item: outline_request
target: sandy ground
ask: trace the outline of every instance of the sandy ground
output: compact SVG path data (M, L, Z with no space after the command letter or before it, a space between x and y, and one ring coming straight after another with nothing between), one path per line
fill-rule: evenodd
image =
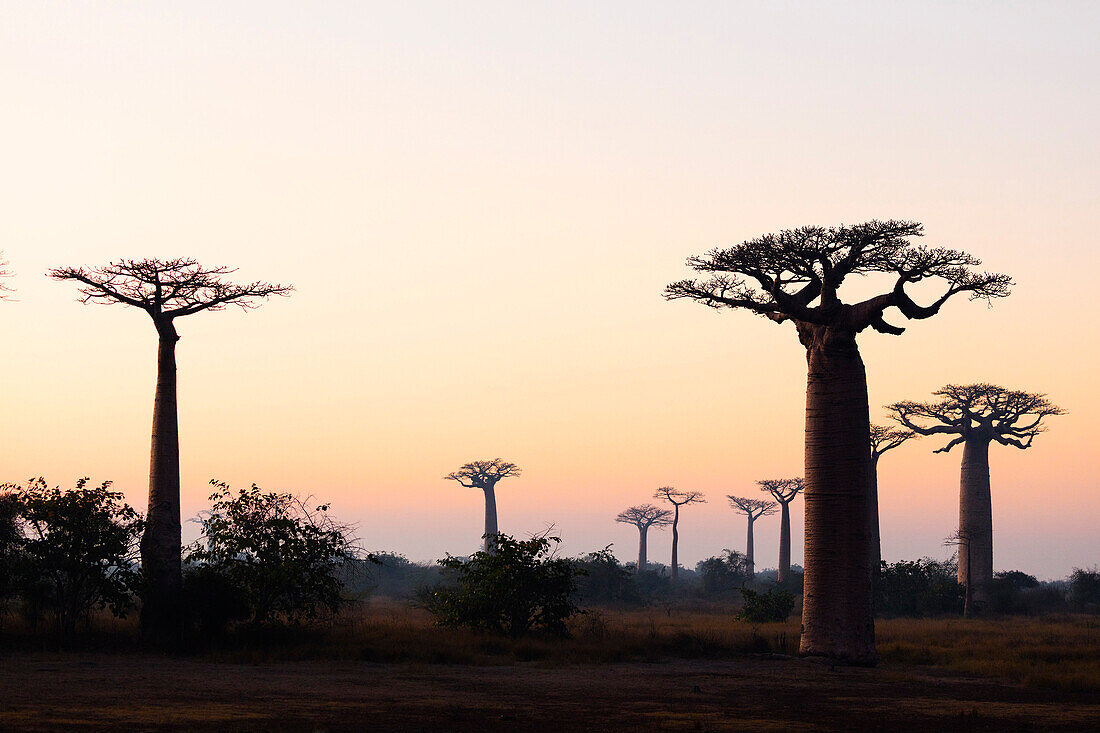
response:
M887 665L874 669L834 668L797 660L750 658L727 662L700 661L592 666L526 666L496 667L383 665L360 663L288 662L252 666L139 655L14 653L0 657L0 729L38 731L73 727L96 730L189 730L550 731L687 730L691 731L942 730L1100 730L1100 695L1044 691L983 679L962 678L915 667Z

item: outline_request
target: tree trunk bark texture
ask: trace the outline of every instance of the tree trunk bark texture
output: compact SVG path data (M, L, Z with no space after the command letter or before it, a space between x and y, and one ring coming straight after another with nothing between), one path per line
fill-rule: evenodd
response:
M484 537L483 549L488 552L492 549L492 538L498 533L496 501L495 500L495 486L488 486L483 488L485 499L485 516Z
M754 521L753 517L749 516L747 524L747 548L746 552L747 568L748 574L750 578L755 578L754 550L754 535L753 531Z
M648 527L643 526L639 526L639 530L640 534L637 572L639 575L644 572L647 564L647 537Z
M781 521L779 554L778 573L778 583L784 583L788 581L790 574L791 540L789 502L781 503Z
M141 559L146 588L141 614L141 625L146 635L162 641L169 639L176 632L180 616L180 594L182 585L179 446L177 412L177 379L175 349L178 336L171 321L157 324L159 334L156 389L152 423L148 509L145 530L140 543Z
M876 660L871 588L869 515L870 475L869 415L865 370L852 332L829 327L799 323L799 336L806 347L808 364L805 457L805 585L800 654L827 658L851 664L874 665Z
M880 571L881 559L881 540L878 495L878 485L877 474L878 456L873 456L871 461L870 478L870 486L868 519L871 538L871 557L872 587L877 580Z
M964 444L960 482L960 511L959 520L958 581L969 589L973 605L972 611L980 612L983 605L989 603L989 585L993 578L993 535L988 455L989 439L983 435L968 436Z
M678 529L679 505L674 505L674 520L672 526L672 539L671 562L671 579L674 584L678 578L678 558L677 554L678 544Z

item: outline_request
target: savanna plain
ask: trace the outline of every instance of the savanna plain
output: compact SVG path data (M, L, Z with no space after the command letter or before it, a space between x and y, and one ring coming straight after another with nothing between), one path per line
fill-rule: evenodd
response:
M880 663L875 669L837 666L798 659L799 622L753 624L737 621L723 604L686 601L638 609L592 608L571 620L568 639L533 636L516 639L471 630L436 628L425 611L405 602L376 598L303 629L244 631L178 655L142 652L136 621L97 616L77 647L59 651L48 636L32 635L11 620L5 630L9 641L0 666L0 729L45 730L72 727L94 730L704 730L1093 730L1100 726L1100 622L1094 616L1070 614L1037 617L880 619L876 626Z

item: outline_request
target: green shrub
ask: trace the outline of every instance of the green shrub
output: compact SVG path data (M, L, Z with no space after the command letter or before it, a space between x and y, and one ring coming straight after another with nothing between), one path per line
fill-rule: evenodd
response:
M734 618L751 623L781 622L786 620L793 610L795 603L795 596L788 591L777 588L772 588L765 592L759 592L742 586L743 606Z
M488 551L480 551L465 559L448 556L440 561L440 565L454 573L454 586L438 586L422 594L421 601L439 626L459 626L505 634L516 639L533 630L541 630L557 636L567 636L566 620L581 611L572 601L578 575L584 572L572 560L552 557L552 543L561 543L557 537L537 537L527 540L518 540L503 534L495 534Z
M962 613L966 590L957 581L957 565L953 560L939 561L929 558L922 558L914 561L901 561L892 564L882 563L875 587L875 609L877 614L887 616L921 617L933 615Z

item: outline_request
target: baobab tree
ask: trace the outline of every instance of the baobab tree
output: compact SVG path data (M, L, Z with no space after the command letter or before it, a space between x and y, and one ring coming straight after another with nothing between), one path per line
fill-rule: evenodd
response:
M521 469L515 464L498 458L490 460L480 460L467 463L455 471L443 477L446 480L452 480L467 488L476 488L483 491L485 503L485 516L483 549L487 552L492 550L492 539L498 532L495 487L500 480L509 477L515 477L521 475Z
M1024 450L1030 447L1035 437L1046 429L1044 422L1047 417L1065 414L1064 410L1050 402L1044 394L1013 390L990 384L979 383L967 385L948 385L934 392L939 399L931 402L901 401L886 408L902 426L921 435L949 435L953 438L934 453L945 453L963 443L960 485L959 525L957 534L959 553L959 582L964 584L977 609L989 601L988 589L993 577L993 533L988 455L991 442Z
M747 498L727 495L731 507L737 511L746 515L747 519L746 569L749 579L755 578L754 551L754 522L761 517L773 515L777 511L778 503L768 500Z
M919 246L910 241L923 233L921 223L902 221L873 221L853 226L807 227L770 234L688 259L687 265L707 277L677 281L665 287L666 299L690 299L717 309L744 309L778 323L792 322L806 351L808 369L805 454L805 587L801 653L857 664L875 664L868 516L870 461L869 416L865 369L855 339L866 328L897 336L904 330L887 322L884 313L892 307L908 320L934 317L947 300L959 294L986 300L1009 295L1010 277L971 270L981 262L965 252ZM893 280L883 293L855 303L843 303L838 292L848 276L879 274ZM906 286L936 279L947 284L939 297L923 306L913 300Z
M789 506L798 495L804 491L806 485L802 477L797 478L762 480L756 482L762 491L769 493L781 507L781 522L778 573L778 582L783 583L787 582L790 576L791 554L791 538Z
M662 499L674 505L672 528L671 571L671 579L674 583L678 578L678 523L681 506L693 503L705 503L706 501L702 492L694 491L682 491L670 486L659 487L655 493L654 498Z
M882 454L899 446L917 435L912 430L873 424L870 427L871 468L871 490L868 519L872 537L871 558L872 578L877 579L880 570L881 560L881 538L878 493L878 464Z
M180 480L177 405L176 345L179 340L175 320L204 311L222 310L231 305L247 310L257 307L257 299L290 295L292 286L257 281L239 285L222 279L236 270L224 267L204 267L191 258L168 259L118 260L101 267L63 267L50 270L47 276L60 281L73 281L79 284L82 303L121 304L141 309L149 315L158 334L157 378L152 421L148 512L140 549L145 586L141 616L142 630L153 639L166 640L178 630L181 571Z
M635 525L638 529L640 534L637 567L637 572L639 576L644 572L647 564L647 534L650 527L664 527L672 524L672 512L647 503L629 508L619 513L616 518L616 522Z

